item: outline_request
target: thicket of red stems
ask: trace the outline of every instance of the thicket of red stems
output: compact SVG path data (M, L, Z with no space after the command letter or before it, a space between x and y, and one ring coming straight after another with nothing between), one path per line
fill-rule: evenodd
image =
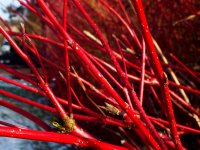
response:
M89 147L95 149L141 149L145 148L150 149L194 149L198 147L199 125L199 106L198 100L200 92L199 87L199 72L188 67L176 56L176 52L187 54L186 44L198 50L198 46L193 43L194 38L192 33L185 38L184 34L196 29L194 25L198 14L196 4L189 0L185 3L170 1L144 1L146 13L151 28L149 29L141 0L116 1L96 0L65 0L61 1L47 0L26 1L18 0L22 5L28 9L31 15L40 20L37 24L38 31L27 17L21 27L21 32L13 32L8 26L0 27L0 31L31 70L31 74L25 74L0 63L0 68L11 74L32 84L32 86L25 85L12 79L1 76L0 80L20 87L24 89L45 97L51 102L50 106L16 95L4 90L0 90L0 94L38 108L38 111L43 110L47 111L52 118L56 116L61 122L63 126L58 129L52 126L50 122L46 123L35 115L5 100L0 100L0 104L26 117L41 127L41 131L26 129L8 123L4 120L0 122L0 136L47 141L69 144L74 144L80 148ZM35 55L37 62L32 61L30 53ZM180 26L184 24L180 32L176 26ZM194 15L192 19L184 19L191 15ZM190 59L190 55L185 55L184 58ZM26 33L26 28L31 31L31 33ZM193 140L188 142L188 137Z

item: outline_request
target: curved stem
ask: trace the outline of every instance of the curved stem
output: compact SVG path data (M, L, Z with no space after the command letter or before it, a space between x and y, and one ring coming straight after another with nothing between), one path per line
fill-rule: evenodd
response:
M51 131L52 130L51 127L44 122L42 120L28 112L22 109L17 106L5 101L0 99L0 105L1 105L14 111L20 114L34 122L38 125L42 127L43 129L47 131Z

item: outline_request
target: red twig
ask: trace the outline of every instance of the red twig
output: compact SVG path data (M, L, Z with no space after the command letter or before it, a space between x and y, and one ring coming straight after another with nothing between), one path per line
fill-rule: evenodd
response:
M65 57L66 72L67 88L67 98L69 103L68 107L70 116L72 117L72 107L71 92L70 77L70 71L69 58L69 54L68 45L66 40L64 40ZM68 0L64 0L63 5L63 27L66 31L67 29L67 16L68 4Z
M22 129L8 127L4 127L0 126L0 136L5 136L15 138L20 138L33 140L37 140L49 142L54 142L66 144L72 144L85 147L85 146L90 147L96 149L102 150L106 148L106 150L113 150L113 148L117 150L127 150L127 149L122 147L109 144L105 143L100 141L83 138L78 137L71 135L65 134L61 134L49 132L44 132L32 130Z
M14 111L20 114L34 122L40 126L45 130L47 131L51 131L52 130L51 127L44 122L42 120L28 112L20 108L19 107L12 104L3 100L0 100L0 105L1 105ZM1 135L1 131L0 133Z
M170 99L168 83L166 74L164 74L162 67L156 52L152 39L147 22L143 7L142 2L141 0L132 0L132 1L134 4L137 14L139 21L140 21L142 33L147 46L149 50L151 60L153 64L153 68L156 76L159 82L161 87L164 100L164 104L167 105L167 110L168 116L167 116L170 123L170 128L172 136L174 140L174 142L178 150L182 150L183 148L176 128L176 123L173 111L171 99Z

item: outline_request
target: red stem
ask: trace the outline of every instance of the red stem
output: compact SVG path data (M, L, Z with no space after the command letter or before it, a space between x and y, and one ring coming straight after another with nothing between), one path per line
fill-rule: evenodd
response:
M41 104L39 103L28 99L17 95L11 93L3 90L1 88L0 90L0 94L2 94L3 95L11 98L22 102L28 104L32 106L34 106L47 111L54 112L55 114L56 110L55 109L49 106L47 106L43 104Z
M106 148L108 150L113 150L113 148L116 150L127 150L126 148L119 146L114 145L99 141L90 139L82 138L67 134L63 134L48 132L44 132L32 130L22 129L8 127L4 127L0 126L0 136L4 136L14 138L21 138L25 139L43 141L50 142L54 142L66 144L74 144L78 146L90 147L98 150L102 150Z
M135 7L139 21L141 25L142 34L149 50L151 61L152 59L153 64L153 68L156 76L159 82L161 87L161 91L163 95L164 104L166 105L168 116L168 120L170 124L170 128L171 134L173 138L175 144L178 150L182 150L183 148L181 143L180 138L177 131L175 117L173 111L172 103L170 97L168 84L168 80L167 83L165 82L167 77L163 72L163 70L157 54L154 46L150 32L146 18L143 7L142 1L140 0L132 0L133 3ZM162 147L165 149L167 148Z
M65 39L64 41L65 57L66 74L67 86L67 98L69 103L68 108L70 116L72 115L72 107L71 92L70 77L70 71L69 56L69 51L67 47L68 47L68 45ZM63 5L63 27L66 31L67 29L67 18L68 4L68 0L64 0Z
M6 122L2 121L0 121L0 124L8 127L20 128L20 127Z
M24 110L17 106L5 101L0 99L0 105L1 105L14 111L20 114L34 122L45 130L47 131L51 131L52 130L51 127L50 127L44 122L39 118ZM0 133L1 135L1 131Z

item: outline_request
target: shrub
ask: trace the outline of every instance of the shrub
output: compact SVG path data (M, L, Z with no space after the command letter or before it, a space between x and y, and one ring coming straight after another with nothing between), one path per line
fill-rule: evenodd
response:
M186 139L188 135L196 135L200 133L199 126L199 118L198 103L194 97L198 97L200 92L197 88L199 81L199 73L185 66L175 55L175 50L187 51L172 40L177 39L192 41L193 35L184 39L184 32L187 28L177 34L178 29L171 26L163 29L163 24L167 23L161 17L175 18L174 26L180 23L182 15L179 19L180 10L175 15L167 9L162 9L169 1L144 1L150 22L154 38L151 35L146 19L141 0L115 1L96 0L50 1L37 0L31 3L27 0L23 1L19 0L35 17L41 21L38 31L34 29L34 24L21 24L21 32L13 32L0 27L0 31L31 70L31 74L25 74L0 63L1 68L14 75L31 83L32 87L10 79L0 77L4 81L45 97L50 101L51 105L36 102L9 92L5 90L0 90L1 94L38 108L38 111L43 110L47 111L52 118L57 117L54 121L48 123L29 112L4 100L0 100L0 104L27 117L42 127L43 131L32 130L1 122L0 132L1 136L39 140L70 144L74 144L81 147L89 147L95 149L141 149L145 147L149 149L178 149L189 148ZM39 67L35 67L36 62L31 59L28 52L36 56ZM192 11L198 15L194 4L188 0L188 7L192 6ZM22 43L20 48L10 36L15 36L17 42ZM33 33L27 33L25 29L26 25L32 29ZM178 2L170 2L178 11ZM159 33L155 32L158 26ZM161 42L161 48L157 44ZM195 138L193 142L198 142Z

